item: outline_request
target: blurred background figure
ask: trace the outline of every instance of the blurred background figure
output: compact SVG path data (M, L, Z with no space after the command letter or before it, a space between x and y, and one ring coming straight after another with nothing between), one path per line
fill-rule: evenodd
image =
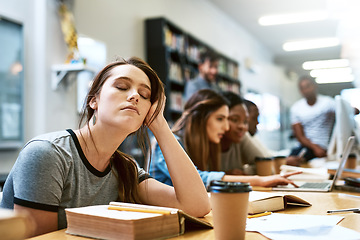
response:
M304 76L299 79L298 86L303 98L294 103L294 104L291 108L291 123L294 134L300 145L291 151L290 155L298 155L301 150L305 147L306 151L304 158L308 161L314 158L321 158L327 156L327 150L335 120L335 102L333 98L328 96L318 94L317 89L317 85L314 79L309 76Z
M221 89L217 86L216 82L216 78L218 73L219 58L215 53L208 51L205 52L201 53L199 62L198 67L199 73L197 77L189 81L186 85L184 95L184 101L187 101L193 94L199 90L204 89L211 89L221 93Z

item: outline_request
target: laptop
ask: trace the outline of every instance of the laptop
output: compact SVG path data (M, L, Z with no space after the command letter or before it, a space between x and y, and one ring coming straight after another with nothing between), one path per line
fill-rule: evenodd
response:
M355 137L351 136L348 140L343 152L342 158L334 176L332 180L328 180L320 182L302 182L298 181L294 183L300 187L297 188L290 184L285 186L286 185L279 185L277 186L272 188L272 190L277 191L290 191L311 192L329 192L333 190L337 181L341 176L345 166L346 161L350 152L355 141Z

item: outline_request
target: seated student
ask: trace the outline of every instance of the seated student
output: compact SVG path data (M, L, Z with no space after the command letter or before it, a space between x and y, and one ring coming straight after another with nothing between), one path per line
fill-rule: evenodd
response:
M244 102L247 108L249 117L248 120L248 131L250 135L250 137L256 145L266 157L270 157L278 155L275 151L272 151L265 146L263 144L255 135L257 132L257 125L259 124L258 120L259 114L259 110L256 104L250 100L244 99ZM286 164L289 165L296 166L300 166L300 164L304 162L304 158L301 158L297 156L288 156L286 159ZM238 98L235 95L234 99ZM230 128L231 130L231 126L230 124Z
M239 174L254 174L255 157L271 157L271 154L264 150L257 144L253 141L249 133L250 120L247 108L243 99L239 95L232 92L224 92L223 96L229 103L229 115L228 119L229 123L229 129L226 131L224 136L221 140L221 169L230 175ZM251 166L250 170L245 170L244 165Z
M289 175L282 176L276 175L263 177L255 176L226 175L221 169L220 155L221 151L220 140L229 128L228 120L229 110L227 100L212 90L208 89L204 89L197 92L186 102L182 116L175 124L172 130L182 144L191 159L197 168L200 175L205 185L208 186L211 180L218 180L244 182L248 182L254 186L265 186L286 185L293 182L287 178ZM158 180L169 185L175 184L170 177L172 173L168 171L173 167L166 164L162 150L159 144L155 144L152 156L150 168L150 174Z
M27 211L37 225L34 235L45 233L66 227L65 208L79 207L91 205L107 204L111 201L120 201L172 207L179 208L192 215L200 217L210 212L210 205L206 190L196 170L191 161L172 133L163 115L165 98L162 83L154 71L143 60L134 57L127 60L118 61L111 63L98 73L94 80L86 99L86 105L79 125L85 121L85 125L77 130L69 130L50 133L36 137L28 142L22 150L5 183L1 207ZM143 141L146 136L146 126L152 131L163 151L174 184L174 188L159 182L152 178L142 169L138 167L134 159L116 150L128 135L136 132Z

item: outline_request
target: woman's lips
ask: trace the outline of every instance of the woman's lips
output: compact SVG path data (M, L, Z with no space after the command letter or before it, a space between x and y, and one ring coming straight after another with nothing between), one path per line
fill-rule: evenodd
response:
M127 110L136 112L139 116L140 115L138 109L136 107L132 106L127 106L121 109L123 110Z

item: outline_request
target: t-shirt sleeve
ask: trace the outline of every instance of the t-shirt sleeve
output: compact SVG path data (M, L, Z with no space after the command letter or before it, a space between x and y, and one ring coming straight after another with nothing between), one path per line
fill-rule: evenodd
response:
M64 159L61 153L51 142L35 140L27 144L20 153L18 158L14 166L13 173L14 203L22 206L49 211L58 211L58 207L60 202L64 185L65 171Z
M293 124L300 123L301 121L298 114L299 110L297 105L299 104L297 103L295 103L290 109L290 120L291 124Z
M140 183L145 180L149 178L151 178L151 177L142 167L141 169L138 165L138 183Z

